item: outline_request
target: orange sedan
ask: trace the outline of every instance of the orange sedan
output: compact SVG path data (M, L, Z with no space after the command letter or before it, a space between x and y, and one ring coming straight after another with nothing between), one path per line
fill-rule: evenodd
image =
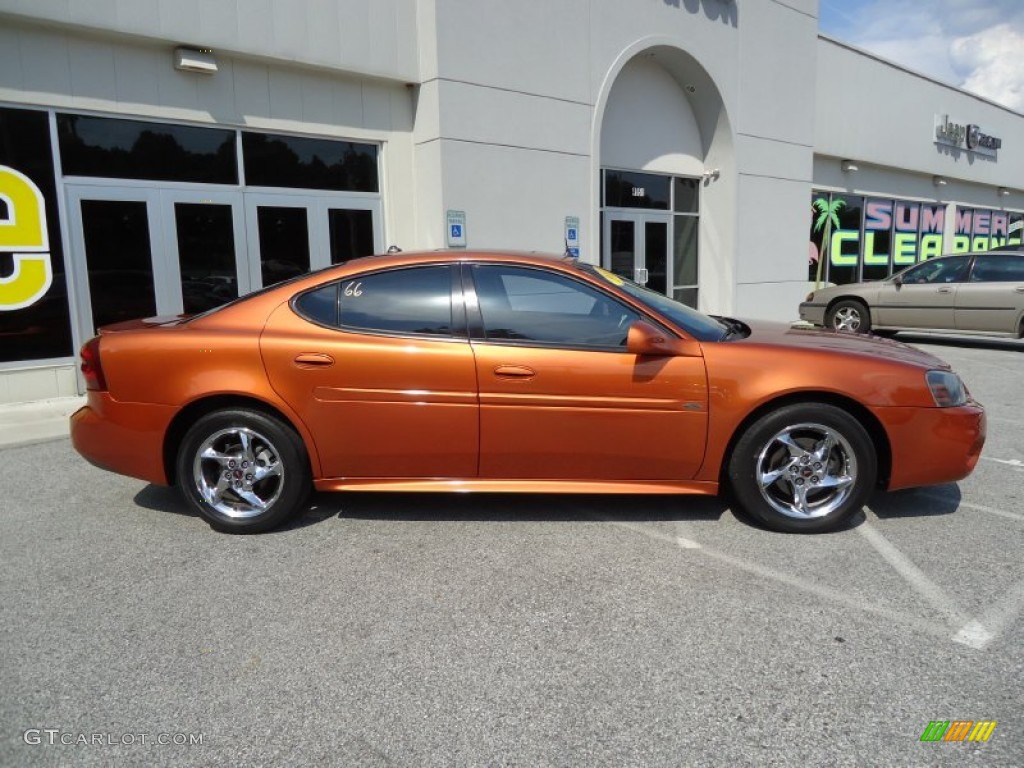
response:
M521 254L459 251L369 257L290 280L200 315L139 320L102 328L81 352L89 402L71 418L75 450L99 467L159 484L178 484L192 507L219 531L243 533L270 530L301 509L311 490L570 492L716 494L727 487L740 507L764 526L793 533L833 530L860 508L873 488L897 489L959 480L973 471L985 439L985 414L947 363L896 341L704 315L601 269L570 259Z

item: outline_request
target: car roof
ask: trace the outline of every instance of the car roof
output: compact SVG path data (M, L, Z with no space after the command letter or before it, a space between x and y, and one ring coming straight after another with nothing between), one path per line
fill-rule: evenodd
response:
M580 268L580 260L561 254L506 250L439 249L428 251L414 251L366 256L297 276L238 298L226 304L195 316L189 322L204 326L207 317L214 317L217 324L229 323L235 314L243 319L267 310L284 299L326 282L342 279L351 274L358 274L369 270L392 269L433 264L444 264L481 261L495 263L507 262L519 265L553 267L566 271Z
M360 267L371 262L397 266L405 264L416 264L459 261L474 261L483 260L500 262L505 261L550 266L552 262L571 263L577 260L562 254L535 251L456 249L436 249L371 255L351 260L345 264Z

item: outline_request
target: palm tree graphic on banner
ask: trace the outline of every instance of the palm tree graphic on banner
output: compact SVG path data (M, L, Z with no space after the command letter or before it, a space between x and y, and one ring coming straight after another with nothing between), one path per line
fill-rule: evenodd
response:
M828 256L832 228L838 229L840 225L838 214L841 208L845 206L845 201L841 199L834 199L830 201L825 197L820 197L812 202L812 208L817 214L813 228L814 233L824 229L821 252L818 262L815 284L815 290L821 286L822 266Z

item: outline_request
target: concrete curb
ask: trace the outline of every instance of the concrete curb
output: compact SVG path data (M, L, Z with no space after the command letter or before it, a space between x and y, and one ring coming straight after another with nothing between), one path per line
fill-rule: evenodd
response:
M68 437L70 415L86 403L85 397L69 397L26 403L9 404L0 406L0 448L5 448Z

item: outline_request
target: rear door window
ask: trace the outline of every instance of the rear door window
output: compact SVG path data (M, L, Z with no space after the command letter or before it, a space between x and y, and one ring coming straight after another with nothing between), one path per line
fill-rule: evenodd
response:
M452 297L452 268L449 264L392 270L347 278L303 294L295 300L295 310L305 318L319 324L351 330L407 335L451 336L453 332Z
M1024 282L1024 255L978 255L975 260L969 282Z

